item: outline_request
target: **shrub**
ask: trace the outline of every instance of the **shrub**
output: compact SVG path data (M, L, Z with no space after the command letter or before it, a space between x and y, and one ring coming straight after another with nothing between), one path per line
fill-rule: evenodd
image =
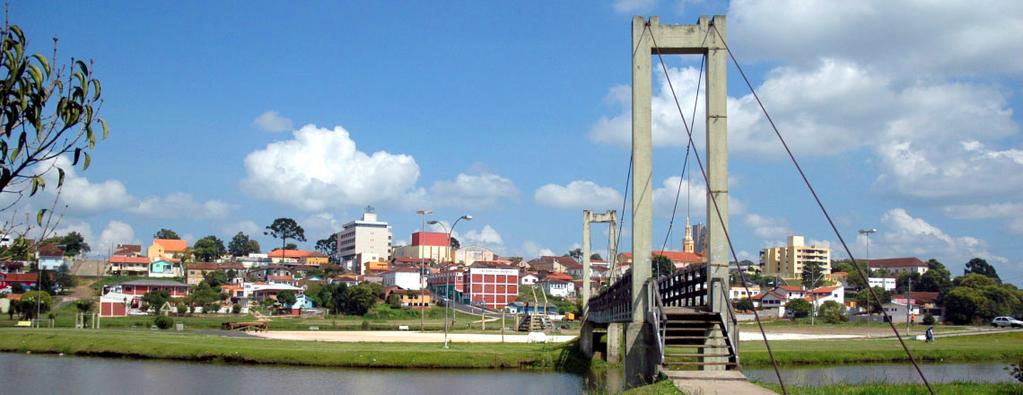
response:
M215 303L208 303L203 306L203 313L206 314L210 314L217 313L220 307L219 304Z
M793 299L785 304L785 309L791 313L793 318L799 318L808 316L811 311L812 307L810 303L805 300L801 299Z
M182 303L178 303L176 306L176 310L179 315L182 315L187 313L188 311L188 307Z
M848 316L846 314L846 307L835 301L829 300L821 304L818 310L818 314L826 323L833 324L840 323L848 320Z
M933 325L937 322L936 321L935 317L929 313L926 313L924 317L923 318L922 323L925 325Z
M735 306L737 310L744 311L750 311L754 309L754 305L752 301L748 298L743 298L736 302Z
M369 321L365 320L363 320L361 324L361 329L364 330L370 330L370 325Z
M161 316L163 315L157 317L154 321L154 325L163 330L170 329L174 324L174 320L167 316Z
M241 310L241 306L238 304L233 304L231 309L231 313L234 314L239 314Z

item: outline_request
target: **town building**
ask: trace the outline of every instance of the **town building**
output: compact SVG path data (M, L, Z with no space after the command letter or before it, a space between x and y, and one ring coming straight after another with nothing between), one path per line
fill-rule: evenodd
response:
M401 288L393 288L388 291L385 300L390 300L391 295L398 295L400 303L402 307L423 308L429 307L432 303L432 298L429 292L424 291L400 289Z
M136 296L140 297L150 292L166 290L171 298L181 298L187 296L189 289L187 284L169 280L160 280L144 279L130 281L118 284L108 288L109 292L113 292L131 296Z
M663 250L657 250L651 252L651 257L663 256L669 259L674 265L678 269L694 264L707 262L705 257L694 252ZM623 270L622 275L626 269L632 265L633 261L633 256L631 252L618 253L618 267Z
M169 259L159 258L149 263L149 268L148 277L169 278L181 277L182 273L179 261Z
M407 259L430 260L440 263L447 262L452 262L452 255L451 251L450 240L447 233L437 232L416 232L412 234L412 241L410 245L395 248L394 255L396 259Z
M550 272L567 273L570 268L581 267L580 263L570 256L541 256L529 261L528 264L532 271L541 272Z
M520 277L520 284L523 285L531 285L535 284L539 281L539 277L536 274L532 273L527 273L521 276Z
M372 207L367 207L361 219L352 221L344 225L342 230L337 233L337 255L345 268L364 275L363 263L370 262L389 261L391 257L391 245L392 237L391 228L387 222L379 221L377 216Z
M165 259L180 259L188 248L186 240L174 239L154 239L147 252L147 256L150 260Z
M518 268L510 266L492 265L474 265L465 272L465 288L468 292L468 300L475 304L481 304L490 309L499 309L510 303L514 302L518 296L519 272Z
M917 273L922 275L929 270L929 266L918 258L914 257L905 257L901 258L875 259L868 260L869 266L871 270L882 270L893 276L903 273Z
M804 265L814 263L820 264L824 280L830 280L831 264L831 248L822 246L806 245L803 236L788 236L787 246L766 248L760 251L760 263L765 276L774 277L780 277L788 281L801 282Z
M495 253L489 249L479 246L464 246L455 252L455 261L460 262L467 265L471 265L476 262L483 261L487 262L495 260Z
M419 291L422 287L420 273L418 269L406 267L402 268L397 268L382 274L383 282L383 287L399 287L406 290L414 290Z
M327 257L319 252L295 249L281 250L283 249L275 249L267 254L271 262L271 263L282 264L292 264L315 265L327 264ZM308 262L315 262L313 263L306 263Z
M872 288L876 287L880 287L887 291L890 291L896 288L896 278L886 277L868 277L868 285Z
M461 269L455 269L451 270L442 270L436 273L432 273L427 280L429 290L439 297L444 297L449 294L451 298L458 300L463 300L463 295L465 292L464 280L465 282L465 271Z
M208 273L219 271L228 271L233 270L237 273L243 271L245 267L241 264L232 262L219 264L214 262L197 262L187 264L186 267L185 274L186 284L192 286L200 284L205 278Z
M553 278L545 278L538 283L546 294L557 297L567 298L571 297L575 297L576 293L575 284L570 280L564 280Z
M65 251L56 245L50 244L41 244L36 253L38 264L38 268L41 270L56 270L62 266L69 264L65 257Z
M748 286L749 291L747 294L747 288L740 285L734 285L729 288L729 300L736 301L744 299L751 298L761 293L761 289L759 285L752 285Z
M815 310L822 304L828 301L834 301L844 306L845 300L844 296L845 292L844 288L840 285L838 286L819 287L809 291L807 291L803 299L811 303Z
M142 256L118 255L112 255L108 260L106 272L113 275L124 276L145 276L148 274L150 261L148 257Z

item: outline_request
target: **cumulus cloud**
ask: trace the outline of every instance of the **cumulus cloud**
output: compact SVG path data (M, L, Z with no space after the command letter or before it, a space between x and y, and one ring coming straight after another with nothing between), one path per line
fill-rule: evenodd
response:
M481 230L472 229L465 232L464 237L466 241L478 244L489 245L493 246L496 245L503 245L504 243L503 239L500 233L497 232L491 225L487 224Z
M911 216L904 208L895 208L887 211L880 219L883 227L879 233L880 239L871 239L871 255L880 257L885 256L916 256L925 259L933 257L943 261L955 263L960 265L973 257L982 257L994 263L1005 264L1009 261L1004 257L992 254L988 249L987 241L971 236L952 236L936 226L921 218Z
M514 198L518 193L517 189L511 180L488 171L481 171L476 174L459 173L453 180L436 181L431 187L429 199L431 204L438 207L456 207L474 209L480 209L493 207L502 199Z
M537 257L542 256L555 256L556 254L550 249L542 246L536 242L529 240L524 241L520 250L521 250L523 258L527 260Z
M773 218L753 213L748 213L743 218L744 224L750 228L756 236L766 241L777 244L777 240L783 240L788 236L795 234L791 229L785 219Z
M1016 195L1023 190L1023 150L1014 149L1002 150L993 150L976 141L968 141L942 149L929 150L911 142L896 142L878 149L884 166L874 186L880 189L891 188L897 194L913 198L930 200L975 201L979 199L997 199L1002 196Z
M411 193L420 172L418 165L412 156L378 151L371 154L359 151L349 132L340 126L330 129L322 128L309 124L294 132L292 139L272 143L247 155L245 162L247 176L241 183L242 189L252 196L309 211L320 211L325 209L372 204L381 205L394 204L401 201L404 196Z
M134 199L128 192L124 184L116 180L106 180L97 182L91 181L86 177L78 173L75 167L71 165L71 160L64 156L58 156L48 163L41 164L40 168L54 167L43 176L48 186L46 190L49 196L54 196L57 192L57 187L59 176L57 168L63 169L65 173L65 178L60 200L62 204L67 204L71 212L93 212L114 209L119 209L127 207L133 203Z
M613 188L599 185L591 181L581 180L575 180L566 185L550 184L543 185L534 192L534 199L538 204L550 207L569 209L592 209L599 210L605 208L612 208L620 206L623 198L621 194Z
M616 12L624 14L638 13L651 11L657 4L657 0L613 0L613 7Z
M1023 234L1023 203L995 203L991 204L983 204L949 205L942 208L943 212L950 217L960 219L1001 219L1007 221L1007 225L1010 231L1017 234Z
M178 192L165 196L152 196L145 198L129 209L132 213L153 218L176 218L185 213L194 218L215 219L224 218L237 207L218 200L208 200L204 202L197 202L189 193Z
M94 248L106 250L108 248L115 248L118 244L140 243L136 238L135 233L133 228L130 224L112 219L101 233L98 243Z
M268 111L261 114L254 119L252 125L260 129L271 132L282 132L291 130L293 126L292 120L279 114L277 111Z
M320 212L307 217L300 222L306 231L307 239L313 242L335 233L341 230L343 224L336 219L333 214L325 212Z
M232 222L220 224L218 227L219 232L226 237L232 237L239 232L245 233L247 235L252 236L261 234L264 228L253 221L249 220L241 220L243 221Z

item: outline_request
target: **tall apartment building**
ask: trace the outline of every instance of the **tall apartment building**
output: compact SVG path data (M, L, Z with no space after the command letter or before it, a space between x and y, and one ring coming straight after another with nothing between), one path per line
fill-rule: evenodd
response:
M392 238L391 229L387 222L379 221L376 214L371 207L367 207L361 219L350 222L344 225L342 231L337 234L337 245L338 257L346 268L364 275L364 266L366 262L390 261L391 242Z
M830 279L831 265L830 255L832 250L828 247L812 246L805 245L804 236L788 236L787 246L766 248L760 251L761 266L765 276L777 276L786 280L797 281L801 280L804 265L810 262L820 262L825 281Z

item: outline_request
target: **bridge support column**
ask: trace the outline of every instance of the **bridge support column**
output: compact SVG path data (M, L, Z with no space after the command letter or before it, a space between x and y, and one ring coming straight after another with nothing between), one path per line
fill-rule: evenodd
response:
M592 358L594 354L594 346L595 342L594 333L594 325L589 321L584 321L580 330L579 341L579 346L581 351L586 358Z
M623 324L615 323L608 324L606 336L607 338L607 346L606 359L608 363L617 363L621 362L623 328Z
M728 59L724 41L726 32L725 17L716 15L710 22L709 29L717 29L708 36L706 52L706 128L707 153L706 157L708 184L707 225L708 233L708 270L707 274L708 302L711 311L721 314L729 335L735 330L728 318L728 299L730 248L726 236L729 221L728 198L727 105L726 77ZM708 341L719 345L724 344L720 327L716 326ZM705 362L728 362L728 357L704 357ZM704 365L704 370L726 370L726 365Z

